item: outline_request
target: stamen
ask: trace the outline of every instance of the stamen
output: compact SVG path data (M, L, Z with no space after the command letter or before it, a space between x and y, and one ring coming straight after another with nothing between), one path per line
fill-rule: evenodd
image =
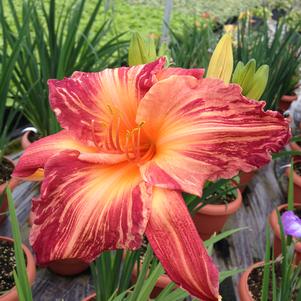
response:
M139 161L140 159L141 154L140 151L140 142L141 138L140 140L141 134L141 126L139 126L137 134L137 138L136 151L136 160Z
M155 152L155 145L153 144L152 143L148 150L139 161L139 163L142 163L151 159L153 156Z
M130 131L127 130L126 135L125 150L126 155L128 160L131 161L132 161L132 160L129 155L129 141L132 135Z
M101 149L101 147L97 141L95 131L95 121L94 118L91 122L92 134L92 138L94 143L97 149L98 148L100 151Z
M113 138L113 128L114 118L113 118L110 123L110 125L108 131L108 137L109 143L112 149L113 148L115 151L116 149L116 148Z
M120 131L120 124L121 120L120 117L118 117L117 122L116 134L115 137L117 151L118 150L122 152L122 150L119 139Z

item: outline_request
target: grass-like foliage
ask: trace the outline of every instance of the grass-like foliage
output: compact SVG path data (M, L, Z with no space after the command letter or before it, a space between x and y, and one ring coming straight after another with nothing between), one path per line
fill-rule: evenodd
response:
M16 101L23 113L43 137L58 131L59 126L54 115L49 106L47 80L51 78L61 79L66 76L70 76L75 71L98 71L106 67L120 65L121 53L127 44L122 38L122 34L112 36L111 20L106 18L105 14L101 8L102 0L97 0L93 5L93 9L89 12L89 16L84 19L86 0L71 0L58 11L56 7L57 0L43 1L24 0L21 15L13 0L8 0L9 4L4 13L4 17L12 16L13 21L11 25L3 19L7 30L6 39L12 47L16 40L16 31L18 36L23 29L22 24L25 15L30 14L30 25L23 34L24 40L17 61L13 76L14 90L17 91ZM101 13L103 17L103 22L94 22ZM83 18L86 23L82 24Z
M11 224L12 233L14 241L14 248L16 263L16 268L13 273L16 286L18 294L19 301L33 301L32 295L31 288L29 283L24 255L22 248L22 244L21 237L18 220L17 219L12 196L10 189L7 186L6 192L9 208L9 212Z
M287 27L285 23L281 21L277 22L274 33L271 30L268 17L264 17L259 24L252 24L252 19L246 16L239 21L237 33L237 45L235 58L237 63L239 61L246 63L251 59L255 59L258 65L267 64L270 68L269 78L266 89L262 97L267 102L266 109L277 109L281 96L289 92L287 87L292 87L293 82L301 60L301 37L295 29Z

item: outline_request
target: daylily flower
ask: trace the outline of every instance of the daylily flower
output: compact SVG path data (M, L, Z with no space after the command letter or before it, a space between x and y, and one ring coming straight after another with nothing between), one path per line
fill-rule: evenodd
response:
M293 236L297 238L301 238L301 219L296 215L295 215L293 211L286 211L281 215L281 219L283 226L284 233L287 235L289 235Z
M239 170L248 172L265 164L270 160L270 152L280 150L287 142L290 136L287 121L277 112L263 111L264 102L249 100L241 95L241 88L234 84L226 84L221 80L202 77L203 69L186 70L179 68L164 69L165 60L162 58L152 63L128 68L107 69L96 73L75 72L71 78L49 81L51 105L62 127L62 131L33 143L21 157L14 173L18 177L27 177L44 169L44 178L39 199L33 202L34 223L30 239L39 264L46 264L52 261L69 258L77 258L87 262L94 260L102 251L119 248L136 249L140 247L142 238L145 233L155 253L171 279L190 293L204 301L218 300L218 271L208 255L193 223L182 197L182 191L200 196L205 182L236 176Z

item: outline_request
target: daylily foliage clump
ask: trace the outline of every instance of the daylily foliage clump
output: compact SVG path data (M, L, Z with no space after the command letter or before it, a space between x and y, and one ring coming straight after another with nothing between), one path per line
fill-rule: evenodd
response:
M236 176L240 170L248 172L265 164L270 160L270 152L278 152L287 142L289 137L288 122L277 112L263 111L264 103L248 99L241 94L241 88L235 84L226 84L221 79L203 78L204 69L165 68L165 59L161 58L149 64L105 70L95 73L75 72L70 78L49 81L50 103L63 130L57 134L46 137L34 143L26 150L15 169L14 176L26 178L44 174L40 197L33 201L34 222L30 239L39 264L67 258L77 258L90 263L103 251L121 248L138 249L145 235L170 278L193 295L205 301L219 300L218 271L208 254L198 234L182 197L182 192L201 196L203 186L206 182Z

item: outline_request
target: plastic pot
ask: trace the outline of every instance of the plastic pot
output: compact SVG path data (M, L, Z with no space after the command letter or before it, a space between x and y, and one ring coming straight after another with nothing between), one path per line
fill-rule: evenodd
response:
M27 273L30 285L33 283L36 277L36 268L34 258L32 254L28 248L23 244L22 243L22 247L26 257L27 265ZM16 287L13 287L12 289L5 294L0 296L0 301L19 301ZM6 237L0 236L0 240L5 240L10 242L13 243L13 239Z
M281 245L281 241L280 228L278 221L277 210L281 213L284 209L287 209L288 205L289 204L284 204L279 206L274 210L273 210L269 217L269 222L273 231L274 235L274 253L276 257L282 253ZM297 264L300 262L301 258L301 242L296 242L295 247L295 263ZM301 203L296 203L295 202L294 207L298 209L301 209Z
M243 301L254 301L253 297L250 291L249 292L248 282L248 278L251 272L256 268L264 265L264 262L262 261L257 263L256 263L248 267L242 275L239 281L238 286L238 291L240 299L238 300Z
M254 170L250 172L242 172L239 174L240 180L239 188L241 192L242 193L243 193L245 189L251 181L255 175L256 173L256 171Z
M209 204L205 206L198 211L193 218L195 224L199 234L203 240L209 239L215 232L217 233L221 231L227 220L229 216L235 213L240 207L242 203L242 198L240 190L236 188L237 194L237 198L233 201L227 204L217 205L213 204Z
M96 297L96 293L93 294L83 299L82 301L89 301Z
M293 92L292 95L284 95L280 98L279 107L279 111L282 112L283 112L289 109L290 106L293 101L297 100L298 97L297 96L295 92Z

